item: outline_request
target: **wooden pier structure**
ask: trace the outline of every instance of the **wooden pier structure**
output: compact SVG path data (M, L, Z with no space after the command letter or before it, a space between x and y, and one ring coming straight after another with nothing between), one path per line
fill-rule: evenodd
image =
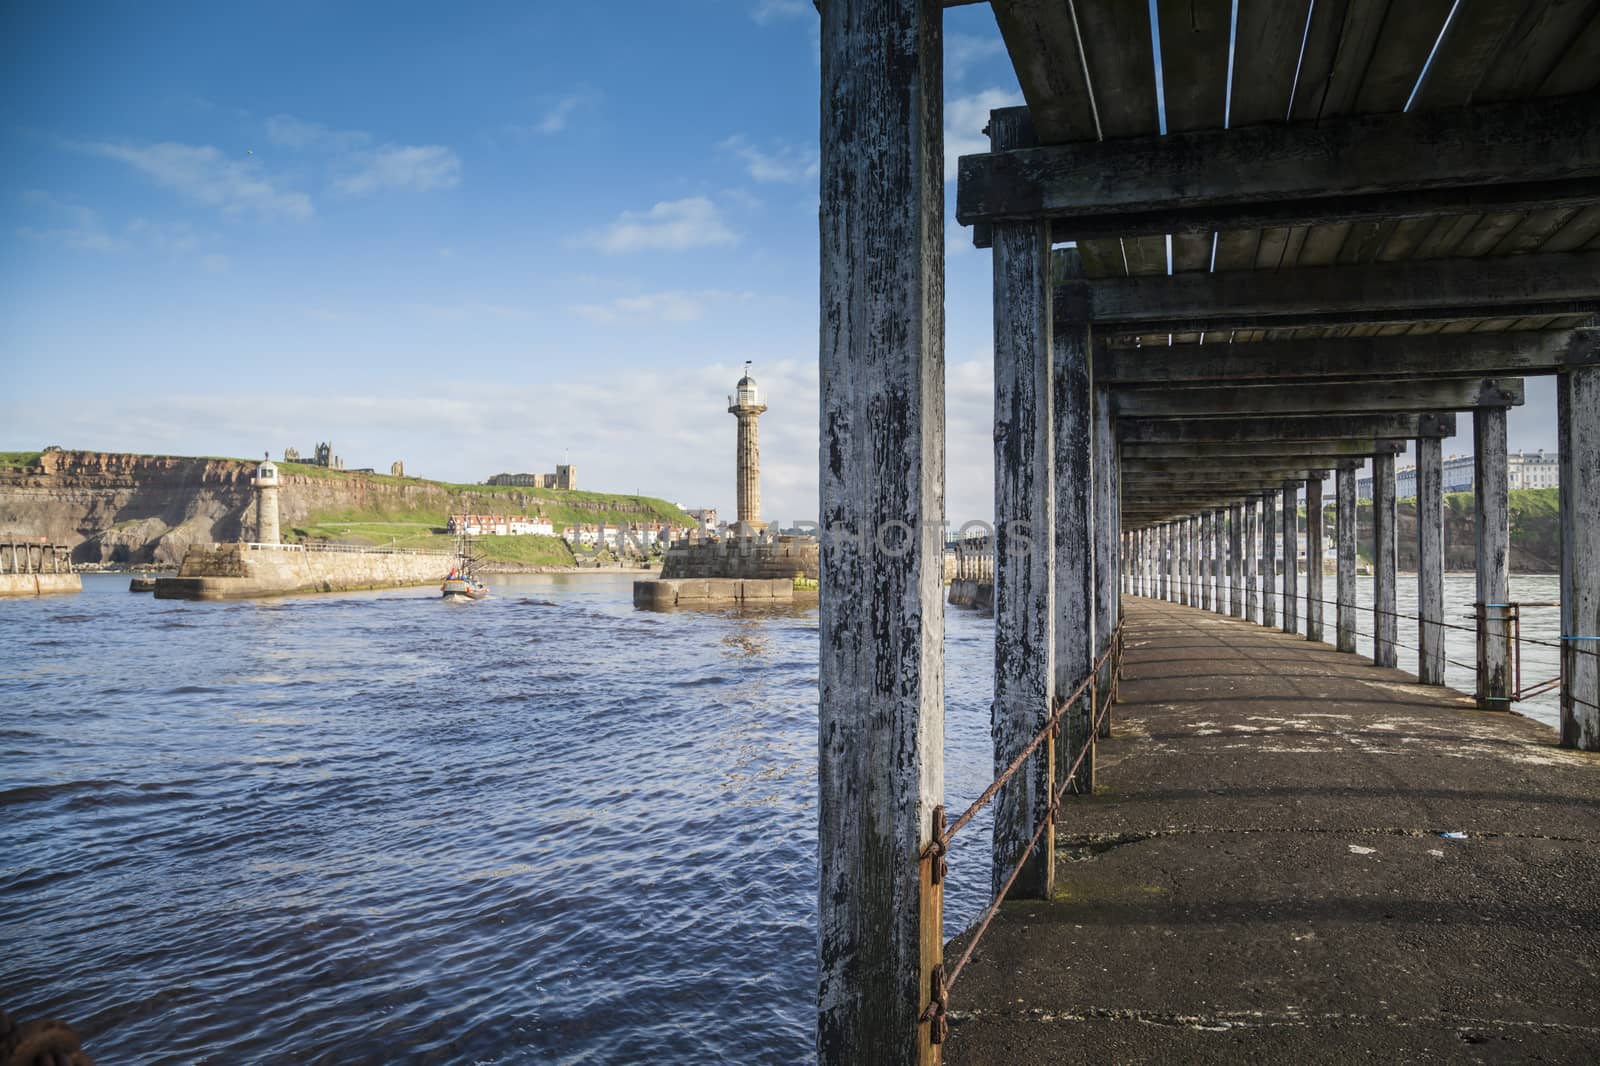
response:
M989 0L1027 104L990 114L990 151L960 159L955 214L994 261L995 616L993 862L996 897L1055 907L1078 820L1120 801L1093 793L1151 749L1117 733L1125 596L1168 601L1134 627L1201 617L1235 632L1270 627L1282 672L1355 650L1355 468L1369 458L1374 469L1374 664L1343 655L1344 668L1396 680L1402 624L1416 627L1416 676L1455 717L1432 715L1419 743L1494 733L1481 743L1539 747L1508 709L1516 692L1508 582L1507 410L1524 402L1524 377L1557 378L1562 524L1560 730L1547 750L1600 751L1600 9L1555 0L1161 0L1154 6L1121 0ZM944 811L941 561L945 528L943 10L964 0L821 0L821 543L818 1055L822 1063L935 1063L961 1040L959 974L975 955L945 956L941 902L948 842L970 819ZM1478 648L1474 709L1460 708L1443 689L1441 447L1459 418L1472 420L1476 465ZM1588 970L1528 969L1530 980L1579 981L1596 1001L1593 944L1561 922L1593 913L1593 835L1576 837L1578 899L1562 911L1555 865L1533 866L1524 926L1554 916L1522 948L1587 952ZM1418 463L1419 615L1398 617L1394 466L1409 440ZM1323 481L1334 476L1336 571L1331 599L1315 566L1301 588L1295 563L1301 499L1319 547ZM1516 1031L1547 1058L1594 1046L1549 1015ZM1252 801L1246 771L1184 782L1243 815ZM1019 938L1024 972L1106 965ZM1233 686L1223 660L1189 678L1191 693L1225 701ZM1331 951L1360 952L1375 937L1396 969L1403 929L1378 927ZM1331 1057L1361 1053L1365 1037L1334 1025L1314 1047ZM1315 931L1314 886L1289 880L1280 887ZM1297 800L1308 818L1338 810L1340 793L1311 789ZM1064 1016L1075 1058L1104 1030ZM1344 877L1343 853L1309 850L1305 862ZM1014 914L995 905L979 925L1004 938ZM1253 840L1237 861L1258 867L1268 858ZM1295 713L1315 713L1319 695L1296 692ZM1160 647L1139 650L1140 671L1162 660ZM1253 757L1247 736L1230 757L1245 768ZM1350 746L1329 742L1324 757L1337 764ZM1180 705L1166 728L1195 726Z

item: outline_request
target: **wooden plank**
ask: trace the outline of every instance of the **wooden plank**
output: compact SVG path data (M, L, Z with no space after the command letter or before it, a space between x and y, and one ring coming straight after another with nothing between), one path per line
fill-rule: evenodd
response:
M1474 99L1477 86L1492 66L1495 58L1507 44L1512 31L1532 7L1542 7L1541 3L1530 4L1525 0L1472 0L1459 5L1416 93L1411 109L1419 111L1460 105Z
M1234 92L1230 124L1235 127L1287 122L1310 0L1239 0L1234 65Z
M1347 114L1353 109L1368 64L1376 46L1390 0L1319 0L1313 9L1309 33L1306 37L1298 87L1293 102L1293 119L1298 122L1310 122Z
M1442 216L1433 220L1431 229L1414 254L1414 258L1423 259L1441 258L1455 254L1456 249L1483 217L1477 213L1468 213Z
M1553 314L1579 314L1600 309L1600 257L1589 251L1563 254L1514 256L1501 259L1450 259L1356 266L1303 267L1292 271L1238 271L1156 278L1109 279L1057 288L1056 300L1085 307L1104 333L1147 333L1235 328L1244 329L1422 320L1436 317L1475 318Z
M1229 50L1233 0L1187 0L1158 5L1162 45L1162 56L1167 132L1171 134L1223 127L1228 86ZM1210 261L1211 233L1182 233L1172 236L1174 269L1187 271L1206 269Z
M1360 438L1412 438L1422 436L1455 436L1456 420L1454 414L1439 414L1383 414L1322 417L1246 417L1231 422L1166 419L1126 420L1117 426L1118 439L1125 443L1242 442L1295 442Z
M1549 252L1561 252L1577 250L1600 235L1600 205L1581 209L1562 229L1550 236L1539 250Z
M1121 448L1123 461L1154 458L1177 458L1276 457L1290 455L1308 462L1317 461L1330 462L1337 459L1368 456L1381 451L1399 452L1405 449L1404 441L1366 437L1340 440L1325 440L1301 443L1274 441L1164 443L1122 443Z
M1474 473L1474 534L1476 545L1476 602L1482 604L1505 604L1509 597L1509 486L1507 452L1507 410L1495 407L1473 411ZM1509 628L1502 609L1489 608L1481 625L1478 649L1477 696L1480 709L1509 711L1512 680L1507 636Z
M1391 3L1371 59L1364 71L1354 110L1364 113L1399 112L1404 108L1451 9L1452 0L1405 0L1401 3Z
M1502 320L1502 332L1475 332L1462 336L1378 336L1307 341L1290 340L1239 345L1176 346L1150 351L1098 347L1095 356L1095 381L1125 388L1215 383L1257 384L1281 382L1369 379L1373 381L1435 377L1538 375L1571 366L1592 365L1600 359L1591 331L1509 331L1510 320Z
M1538 87L1541 96L1562 96L1592 90L1600 81L1600 13L1589 20L1575 36L1551 72Z
M1157 132L1160 128L1148 7L1114 0L1083 0L1073 5L1077 18L1104 137L1117 138ZM1165 240L1159 237L1130 238L1124 243L1087 241L1081 243L1089 253L1082 260L1086 277L1166 273Z
M1068 7L1052 0L996 0L991 6L1040 141L1051 144L1096 139L1098 132Z
M1366 383L1326 384L1314 390L1295 385L1271 385L1224 388L1179 387L1168 389L1116 390L1113 394L1113 411L1118 417L1220 419L1268 415L1300 415L1462 410L1492 406L1517 406L1523 403L1523 388L1521 379L1432 379L1397 382L1379 391Z
M934 810L943 803L944 704L942 579L944 503L944 242L942 12L936 0L829 0L821 18L820 242L821 588L819 623L818 1009L816 1045L818 1063L926 1064L939 1059L925 1012L942 948L942 917L921 855L932 838ZM866 544L886 528L908 530L900 551L874 551Z
M1219 271L1250 269L1258 264L1259 244L1263 232L1255 229L1222 231L1217 237L1215 269Z
M1564 55L1600 15L1594 0L1532 0L1524 5L1524 13L1499 52L1487 66L1483 77L1473 91L1472 100L1482 102L1512 99L1536 93L1549 79Z
M1600 372L1590 369L1561 375L1557 381L1558 435L1560 455L1561 605L1561 633L1570 637L1600 637L1600 522L1595 517L1600 514ZM1600 752L1600 655L1593 640L1563 641L1560 726L1561 746Z
M1600 125L1592 122L1600 97L1588 96L1484 105L1417 114L1360 116L1309 126L1264 126L1053 146L961 157L956 217L963 223L1048 217L1062 224L1053 234L1057 240L1143 233L1203 232L1207 229L1384 218L1487 208L1502 211L1592 202L1600 193Z

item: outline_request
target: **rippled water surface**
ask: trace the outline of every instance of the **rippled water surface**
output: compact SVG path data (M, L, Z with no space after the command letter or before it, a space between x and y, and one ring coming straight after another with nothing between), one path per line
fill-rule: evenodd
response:
M100 1062L792 1062L810 1056L814 1010L816 609L757 612L635 612L628 578L589 575L500 577L486 602L445 605L424 589L231 603L173 603L127 592L127 576L86 575L83 595L0 602L0 1005L28 1018L50 1013L72 1021ZM992 776L987 719L993 630L986 618L949 611L948 804L959 810ZM987 886L987 824L974 824L953 853L947 922L952 932L973 918Z

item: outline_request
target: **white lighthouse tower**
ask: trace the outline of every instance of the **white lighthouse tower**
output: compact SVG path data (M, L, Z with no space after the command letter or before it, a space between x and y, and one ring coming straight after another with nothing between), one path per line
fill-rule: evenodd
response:
M757 384L750 375L747 360L744 375L737 384L735 394L729 397L728 411L737 417L736 491L737 499L737 532L754 533L764 528L760 515L760 470L758 428L758 418L767 408L763 401Z
M252 483L256 493L256 541L265 544L278 544L280 539L279 526L279 489L280 485L278 468L266 457L258 467Z

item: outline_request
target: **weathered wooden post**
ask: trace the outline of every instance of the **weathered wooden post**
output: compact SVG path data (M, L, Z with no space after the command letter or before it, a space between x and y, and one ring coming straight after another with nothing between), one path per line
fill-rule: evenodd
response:
M1308 641L1320 642L1324 641L1323 506L1323 472L1314 472L1305 482L1307 524L1306 537L1306 634Z
M1055 551L1056 590L1055 681L1051 705L1057 705L1090 675L1094 660L1095 636L1093 413L1091 382L1092 338L1088 320L1064 315L1055 322L1053 370L1055 435L1054 439ZM1070 792L1092 793L1094 781L1094 739L1091 733L1092 703L1086 693L1065 717L1064 742L1058 749L1058 779L1086 748L1081 771ZM1076 248L1054 252L1056 282L1082 279L1083 269Z
M1393 453L1382 453L1372 457L1373 474L1374 554L1374 665L1394 668L1396 661L1397 618L1396 613L1397 550L1395 480L1395 459Z
M1054 600L1054 457L1052 399L1052 297L1049 224L1038 221L993 225L994 407L994 475L996 535L996 580L994 588L995 675L992 720L995 777L999 776L1045 725L1053 708L1055 607ZM1049 819L1054 790L1054 752L1048 747L1028 762L994 798L992 886L997 893L1019 863L1023 866L1012 891L1020 898L1049 899L1053 889L1054 831L1047 829L1036 848L1026 849L1037 825ZM992 151L1031 148L1037 143L1025 108L991 111L989 126Z
M821 12L820 351L820 464L819 953L817 1053L820 1064L938 1062L937 1019L922 1019L935 995L943 938L938 859L927 854L943 796L943 615L940 578L944 508L944 240L942 10L939 0L826 0Z
M1202 602L1203 570L1203 541L1204 519L1203 515L1192 515L1186 520L1188 541L1188 571L1189 605L1199 608Z
M1560 465L1562 679L1560 717L1561 746L1600 752L1600 367L1591 365L1564 371L1557 377ZM1592 357L1595 333L1589 330L1587 339Z
M1276 625L1276 575L1277 563L1276 559L1275 528L1277 504L1277 493L1271 489L1262 492L1262 586L1263 592L1262 625L1270 628Z
M1110 390L1102 385L1093 388L1093 427L1092 456L1094 479L1093 519L1095 580L1093 656L1096 661L1109 649L1116 623L1118 606L1115 586L1103 573L1115 565L1116 540L1114 534L1118 517L1116 442L1112 421ZM1098 691L1103 694L1110 691L1111 669L1109 662L1097 674ZM1097 735L1108 735L1102 727Z
M1287 480L1283 482L1282 505L1282 531L1284 567L1282 597L1282 632L1295 633L1298 629L1298 583L1297 579L1298 555L1298 481Z
M1418 554L1418 605L1419 627L1418 679L1422 684L1441 685L1445 684L1445 656L1443 620L1444 608L1443 516L1442 491L1442 440L1436 436L1415 438L1416 507Z
M1336 650L1352 653L1356 650L1357 595L1356 588L1357 536L1356 472L1361 464L1356 461L1345 461L1338 464L1336 481Z
M1509 597L1509 487L1507 453L1507 409L1498 406L1474 408L1476 591L1478 618L1477 702L1480 709L1509 710L1511 684L1507 604Z
M1245 525L1244 532L1243 563L1243 582L1245 595L1245 605L1244 616L1246 620L1257 621L1259 606L1259 596L1257 582L1258 558L1256 501L1247 499L1243 506Z
M1226 601L1225 573L1227 556L1226 547L1225 524L1226 508L1218 508L1211 513L1211 528L1212 560L1211 583L1212 587L1211 604L1216 613L1227 614Z
M1228 575L1230 616L1236 618L1244 618L1243 562L1244 540L1244 507L1242 503L1234 503L1231 508L1229 520L1229 564Z
M1157 527L1156 542L1156 572L1155 577L1157 598L1163 600L1168 599L1169 589L1168 566L1168 554L1170 527L1168 523L1162 523Z

